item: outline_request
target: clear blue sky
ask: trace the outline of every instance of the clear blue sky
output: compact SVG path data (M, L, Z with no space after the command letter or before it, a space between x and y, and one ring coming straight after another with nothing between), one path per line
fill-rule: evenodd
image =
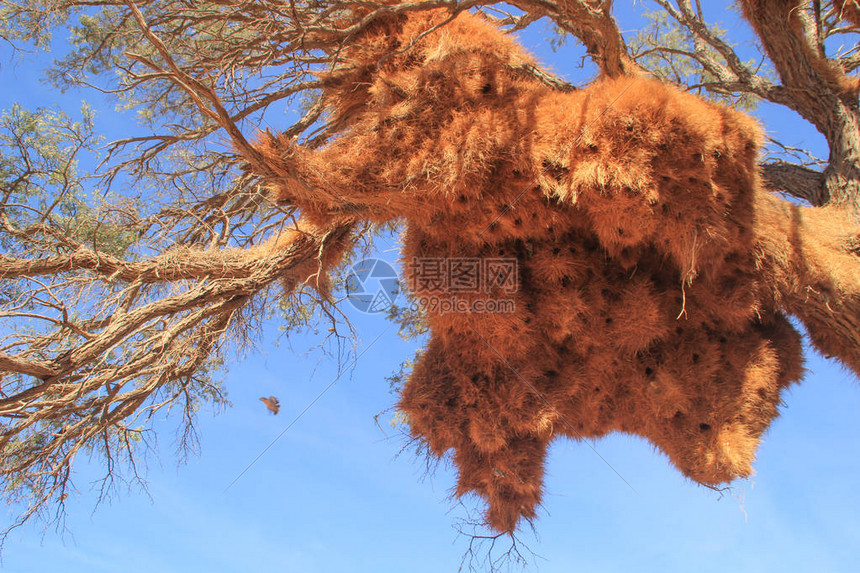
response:
M86 486L98 474L83 461L76 481L81 491L69 499L68 533L60 535L32 523L9 536L1 570L17 573L50 571L102 573L294 571L299 572L455 572L467 547L452 525L480 505L459 506L447 498L455 476L443 463L427 476L425 463L408 452L397 456L404 442L387 424L389 413L373 419L395 402L385 380L418 346L399 340L395 328L381 317L353 314L365 355L225 493L225 489L336 376L334 364L317 354L304 352L318 340L311 335L277 343L277 325L271 324L259 350L231 365L226 384L234 406L219 416L201 413L198 427L202 442L201 454L177 468L170 432L160 436L160 459L152 459L147 476L149 496L134 487L92 512L96 496ZM537 537L525 531L521 539L541 557L533 562L542 572L676 572L855 571L860 553L860 387L837 365L809 355L806 381L786 392L783 416L776 420L761 444L753 478L735 483L737 495L722 497L685 479L644 440L617 434L594 444L598 451L634 488L633 492L586 444L557 440L549 458L544 506L536 525ZM34 58L12 67L4 45L0 62L0 105L18 101L30 106L56 102L76 108L79 95L55 96L35 82ZM791 114L763 107L760 112L769 129L783 133L787 143L821 150L821 139ZM566 73L582 56L571 47L555 54L539 48L540 33L525 39L558 73ZM279 416L269 416L257 397L272 394L279 396L283 408ZM395 264L398 253L386 249L379 257ZM105 108L97 126L113 130ZM734 15L721 17L726 28L738 25Z

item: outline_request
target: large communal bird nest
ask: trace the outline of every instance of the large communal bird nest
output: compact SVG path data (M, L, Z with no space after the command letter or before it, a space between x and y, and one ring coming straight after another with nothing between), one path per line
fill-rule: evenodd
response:
M337 68L325 74L324 102L341 135L314 152L282 136L264 134L256 146L272 169L267 182L275 199L301 207L307 225L322 227L335 220L404 221L403 263L416 300L449 302L426 306L432 336L402 391L399 406L407 415L411 431L440 456L451 450L459 473L456 495L475 492L487 500L487 522L499 531L513 531L521 517L532 518L541 499L544 460L549 442L558 435L588 440L617 430L646 437L688 477L703 484L719 484L749 474L757 443L778 412L781 392L803 375L801 337L786 316L802 320L816 348L860 373L860 269L858 227L836 209L800 207L766 192L756 169L761 130L748 116L646 78L604 80L579 91L561 91L543 82L534 62L512 39L478 16L464 14L440 27L449 14L439 11L380 18L340 52ZM484 277L471 289L429 280L428 259L448 268L467 263Z

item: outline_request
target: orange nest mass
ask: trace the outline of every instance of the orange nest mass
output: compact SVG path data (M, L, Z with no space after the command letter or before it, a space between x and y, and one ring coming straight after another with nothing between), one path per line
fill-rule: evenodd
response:
M546 447L554 437L595 438L616 430L646 437L686 475L700 483L717 484L748 475L760 436L778 413L781 391L803 374L801 337L785 316L794 315L804 322L816 347L860 373L860 268L858 228L837 210L799 207L765 192L756 168L761 130L749 117L645 77L600 81L582 91L561 92L541 82L532 59L508 36L480 18L466 14L428 34L447 14L431 12L377 21L340 54L340 66L325 76L324 99L342 133L325 147L312 152L283 137L264 135L257 148L278 174L267 181L276 199L299 206L309 224L324 225L338 218L405 222L404 266L418 300L451 299L467 312L445 312L435 305L426 307L432 336L402 393L399 406L408 416L411 431L440 456L451 450L459 472L457 495L475 491L488 501L487 522L498 531L513 531L521 517L532 518L540 501ZM428 280L426 258L450 264L481 261L481 288L452 290ZM515 261L516 274L492 275L508 261Z

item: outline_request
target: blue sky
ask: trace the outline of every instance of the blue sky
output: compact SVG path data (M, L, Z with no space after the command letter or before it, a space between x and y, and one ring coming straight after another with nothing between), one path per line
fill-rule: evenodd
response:
M387 424L391 414L374 417L394 404L385 378L414 353L418 343L403 341L381 316L353 314L364 355L231 488L227 487L337 376L334 363L307 349L319 340L312 335L278 340L277 324L270 324L258 350L232 363L226 381L233 407L218 416L201 413L198 426L203 446L200 455L177 467L170 432L160 435L160 459L152 458L148 473L148 495L133 486L93 512L96 495L86 487L98 470L82 461L77 481L81 493L70 497L66 534L43 530L34 522L12 533L4 549L2 570L17 573L49 571L111 573L210 571L216 573L255 571L338 572L365 571L390 572L456 571L468 544L455 530L456 521L480 510L480 504L457 505L448 498L455 474L443 463L428 475L425 461L404 450L404 439ZM658 571L663 572L854 571L860 551L860 439L860 388L839 366L811 354L806 379L786 392L783 415L774 422L759 448L754 477L734 483L735 493L722 497L687 480L643 439L614 434L594 445L606 463L584 444L565 440L556 441L549 457L544 505L534 535L526 530L521 540L541 557L531 562L542 572ZM77 109L77 95L54 96L36 82L35 58L11 66L6 46L0 47L0 102L5 109L12 100L32 106L55 102ZM821 150L821 138L791 114L765 105L758 111L769 129L783 135L790 144ZM559 73L567 73L582 55L573 45L553 55L543 48L535 51ZM269 415L257 397L272 394L279 397L283 408L278 416ZM99 128L116 130L106 107L96 120ZM398 254L387 248L378 255L393 264ZM736 16L726 15L722 24L735 30ZM622 24L632 28L637 22L622 13ZM532 34L525 42L538 46L541 34Z

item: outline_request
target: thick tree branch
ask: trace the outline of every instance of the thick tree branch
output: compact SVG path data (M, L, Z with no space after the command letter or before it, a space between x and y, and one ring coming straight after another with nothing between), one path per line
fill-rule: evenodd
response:
M766 1L762 0L745 0L742 4L744 15L750 21L778 72L784 85L791 93L789 102L781 102L795 110L818 127L824 134L828 134L828 104L835 104L837 99L847 105L856 106L858 94L858 81L847 76L838 64L819 52L817 39L814 31L815 27L806 11L805 3L797 0Z
M604 76L611 77L642 73L643 71L631 58L627 47L612 13L612 0L515 0L512 4L523 10L549 16L562 30L575 36L582 42Z
M837 60L831 60L826 55L819 37L820 13L809 13L807 4L798 0L767 1L763 0L744 0L742 4L744 15L751 22L767 53L773 62L790 97L785 104L813 124L826 138L830 149L829 164L824 171L826 192L821 196L852 209L860 219L860 108L858 104L859 79L847 75Z
M825 175L819 171L784 161L775 161L761 164L762 173L767 187L772 191L785 193L794 197L802 199L814 206L822 206L830 200L825 185Z
M0 278L6 279L58 274L66 272L91 271L104 280L109 281L137 282L145 284L195 279L236 279L253 275L257 269L267 264L266 259L249 258L245 250L220 250L206 251L195 249L177 248L143 262L128 262L81 245L71 253L32 259L11 257L0 254Z
M41 361L13 356L4 353L0 353L0 372L8 372L26 374L34 377L43 378L49 377L55 375L56 371L56 367L52 367Z

